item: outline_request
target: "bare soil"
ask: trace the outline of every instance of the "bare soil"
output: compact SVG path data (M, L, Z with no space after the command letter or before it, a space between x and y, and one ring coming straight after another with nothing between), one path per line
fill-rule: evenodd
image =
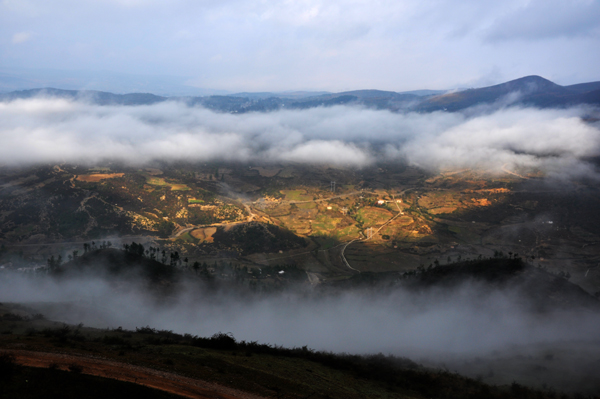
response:
M110 174L97 174L81 175L77 176L76 180L87 182L98 182L105 179L109 179L118 177L122 177L125 173L114 173Z
M45 368L52 366L67 371L71 365L76 364L82 368L82 373L107 378L134 383L189 398L200 399L261 399L262 397L209 382L185 377L175 374L138 366L113 361L97 357L88 357L63 354L17 350L2 350L0 353L9 353L15 356L17 363L23 366Z

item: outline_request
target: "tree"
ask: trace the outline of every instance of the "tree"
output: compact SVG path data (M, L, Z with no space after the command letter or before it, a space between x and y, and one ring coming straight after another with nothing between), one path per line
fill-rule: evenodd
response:
M170 254L171 261L170 264L172 266L176 266L179 261L180 261L180 257L178 252L176 250L175 252Z
M62 261L62 256L59 255L58 258L55 259L54 255L52 255L47 261L47 265L50 270L53 270L57 268L61 265Z
M175 226L172 222L162 221L156 225L157 230L160 237L165 238L169 237L173 231L175 227Z

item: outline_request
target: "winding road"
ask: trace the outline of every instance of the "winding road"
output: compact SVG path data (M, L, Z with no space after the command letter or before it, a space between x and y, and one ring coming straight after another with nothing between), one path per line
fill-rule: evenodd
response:
M371 235L371 237L366 237L352 240L345 244L341 251L341 257L346 266L352 270L356 271L360 273L360 271L352 267L345 256L344 253L347 247L351 244L356 241L367 241L374 237L373 236L381 231L384 227L390 223L399 216L403 214L398 204L393 195L391 195L398 210L398 213L391 218L377 229L374 234ZM410 189L406 189L399 194L401 195L403 194Z

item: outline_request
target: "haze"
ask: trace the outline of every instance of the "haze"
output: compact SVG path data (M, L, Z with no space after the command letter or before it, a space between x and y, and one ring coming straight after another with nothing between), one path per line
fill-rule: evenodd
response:
M219 331L232 333L239 339L290 347L307 345L315 349L354 353L388 353L415 358L426 356L455 355L475 356L488 354L495 350L506 350L515 345L530 345L566 341L595 339L600 322L599 315L590 309L572 307L567 310L556 309L546 312L528 311L525 305L530 299L520 297L516 287L503 290L468 282L455 288L433 289L420 292L407 292L401 289L371 291L351 290L336 294L312 293L308 291L291 289L285 293L247 296L230 291L214 292L199 286L180 287L175 298L154 298L133 280L127 280L127 287L93 276L57 280L50 278L29 278L17 275L6 275L0 283L0 301L31 303L49 318L76 324L80 323L101 328L121 326L128 329L148 325L160 329L209 336Z

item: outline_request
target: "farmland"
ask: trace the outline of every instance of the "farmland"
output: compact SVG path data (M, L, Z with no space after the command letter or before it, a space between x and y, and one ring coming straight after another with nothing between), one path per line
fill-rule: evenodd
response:
M318 272L318 279L348 277L359 271L405 270L461 257L491 256L495 251L511 252L534 258L540 265L556 271L568 269L573 278L591 292L600 291L600 271L594 268L600 239L599 219L593 211L600 202L596 186L580 182L576 191L550 187L537 178L526 180L510 173L488 174L466 170L431 173L404 165L381 165L356 171L330 167L289 165L219 164L161 164L140 169L111 164L86 168L80 165L40 166L22 170L3 169L0 184L0 240L4 248L2 263L21 256L33 264L44 264L49 255L67 254L77 242L110 238L116 242L126 242L130 237L185 254L191 262L233 255L238 263L271 264L270 259ZM264 253L259 259L249 252L262 246L240 245L228 239L215 240L217 229L255 222L266 226L272 225L306 240L309 250L301 255L285 247L267 246L274 254ZM351 242L345 253L352 270L341 260L340 245Z

